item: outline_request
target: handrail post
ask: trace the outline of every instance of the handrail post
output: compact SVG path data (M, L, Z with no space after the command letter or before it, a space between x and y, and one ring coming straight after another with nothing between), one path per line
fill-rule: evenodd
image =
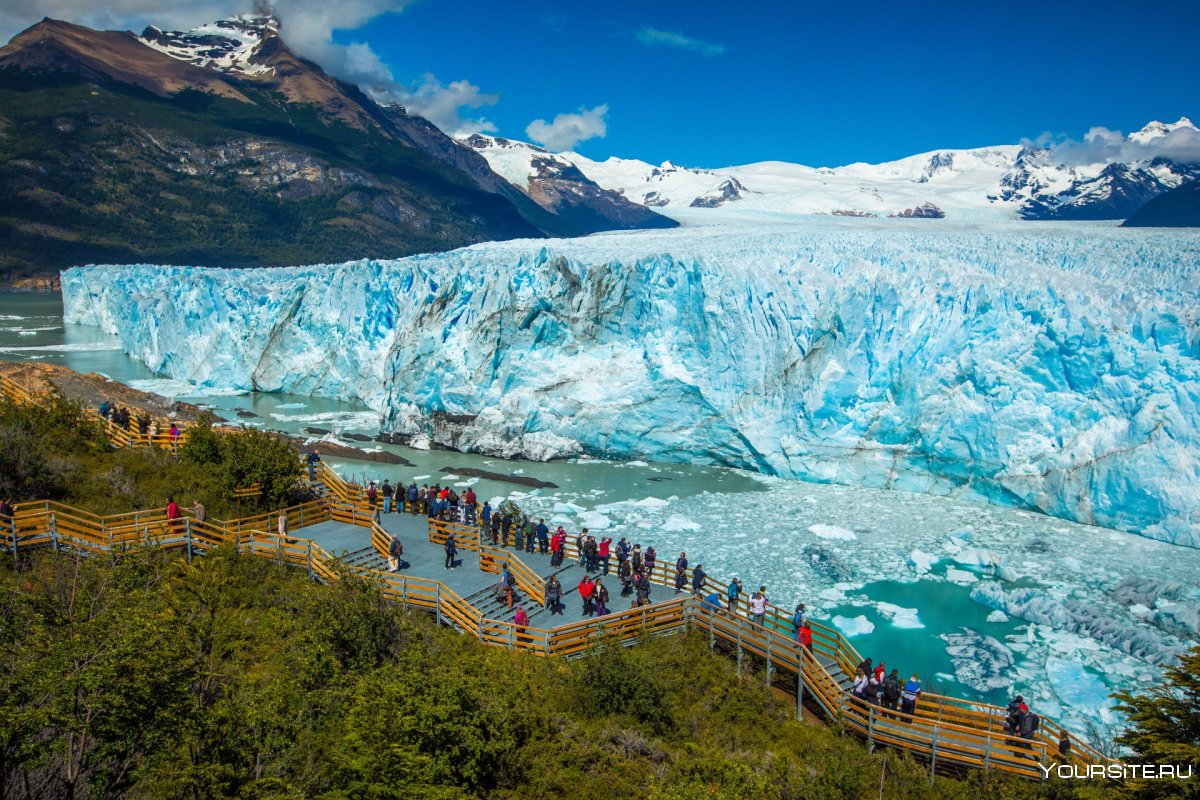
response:
M312 550L313 542L310 538L307 545L306 564L307 573L310 580L313 576L312 561Z
M439 628L442 624L441 603L440 593L441 585L440 582L436 584L435 591L436 605L435 609L436 619L436 624Z
M772 672L772 661L771 656L772 638L768 633L766 648L766 659L765 680L767 688L770 687Z
M873 728L875 712L875 706L868 704L868 720L867 739L868 753L873 752L874 748L873 737Z
M743 632L740 618L738 618L737 623L738 627L737 644L737 674L740 678L742 674L742 663L743 659L742 648L742 640Z
M990 768L990 757L992 745L990 726L986 734L985 745L984 766L985 770Z
M51 512L49 523L49 532L51 536L53 546L56 551L59 549L59 540L56 522L56 517L54 512ZM14 525L15 523L15 517L14 519Z
M797 720L802 720L803 716L802 708L803 698L805 687L805 669L806 665L805 656L806 655L805 648L801 645L799 648L799 659L797 675L796 708L796 716Z
M186 557L189 564L192 560L193 556L193 551L191 525L191 519L185 519L186 551Z
M938 726L934 724L931 737L931 756L930 779L931 786L933 784L935 775L937 760L937 748Z

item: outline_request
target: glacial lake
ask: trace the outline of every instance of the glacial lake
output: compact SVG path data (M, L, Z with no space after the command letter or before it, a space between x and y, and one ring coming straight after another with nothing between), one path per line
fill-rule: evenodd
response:
M430 483L447 475L441 470L471 467L534 477L555 483L559 488L534 490L504 482L448 477L457 486L473 485L482 498L511 498L532 512L573 531L582 525L657 548L659 559L673 561L681 549L721 580L737 574L749 591L765 584L771 601L788 610L803 600L814 619L843 626L859 651L907 674L919 672L927 690L1000 703L1021 692L1037 710L1094 739L1120 724L1105 696L1119 688L1143 689L1159 681L1162 667L1152 662L1195 643L1169 631L1114 588L1151 577L1158 584L1175 584L1170 602L1200 603L1200 551L1018 510L946 497L789 481L725 468L584 459L537 463L343 440L345 444L394 451L416 465L408 468L347 459L328 459L348 478ZM122 352L115 339L92 327L64 324L57 294L0 292L0 360L38 360L92 373L206 406L232 422L298 434L307 426L371 435L378 432L375 412L354 403L308 396L206 392L154 373ZM999 588L1010 615L972 597L988 586ZM1066 604L1074 616L1044 620L1047 607ZM1014 612L1025 610L1040 622L1029 623ZM237 417L239 408L257 416Z

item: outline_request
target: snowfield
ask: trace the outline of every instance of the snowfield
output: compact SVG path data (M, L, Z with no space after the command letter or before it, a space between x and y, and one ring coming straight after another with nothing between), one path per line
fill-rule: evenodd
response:
M98 325L119 336L125 351L162 374L206 386L313 394L360 401L381 415L385 429L449 441L466 451L544 459L574 455L728 465L790 478L978 498L1200 547L1200 235L1123 229L1101 224L1013 223L978 226L948 221L770 217L732 225L596 235L582 239L493 243L404 259L269 270L225 270L153 266L79 268L62 274L66 321Z

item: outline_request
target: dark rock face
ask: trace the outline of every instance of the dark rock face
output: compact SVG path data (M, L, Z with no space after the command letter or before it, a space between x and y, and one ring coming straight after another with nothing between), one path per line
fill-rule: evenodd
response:
M891 216L897 218L908 218L939 219L945 217L945 213L937 206L931 203L927 202L913 208L909 208Z
M440 473L461 475L468 477L477 477L494 481L511 483L536 488L558 488L557 484L526 476L498 473L474 468L454 467L442 467Z
M741 183L734 178L729 178L718 186L715 190L701 197L697 197L690 203L690 207L697 208L716 208L727 203L742 199L748 191Z
M1200 227L1200 180L1194 180L1151 199L1136 211L1123 223L1122 227Z

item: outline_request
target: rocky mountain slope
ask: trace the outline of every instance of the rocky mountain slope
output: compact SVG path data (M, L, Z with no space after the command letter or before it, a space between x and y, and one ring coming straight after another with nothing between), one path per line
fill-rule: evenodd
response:
M380 106L356 87L337 80L288 49L273 17L238 17L186 32L109 32L45 19L0 48L0 180L7 189L0 198L0 281L47 274L69 265L99 261L177 263L220 266L252 266L341 261L443 250L479 241L548 235L569 236L604 228L596 219L584 224L547 210L492 171L484 158L398 106Z
M1123 227L1193 227L1200 228L1200 180L1194 180L1173 189L1152 199L1134 213L1123 223Z

